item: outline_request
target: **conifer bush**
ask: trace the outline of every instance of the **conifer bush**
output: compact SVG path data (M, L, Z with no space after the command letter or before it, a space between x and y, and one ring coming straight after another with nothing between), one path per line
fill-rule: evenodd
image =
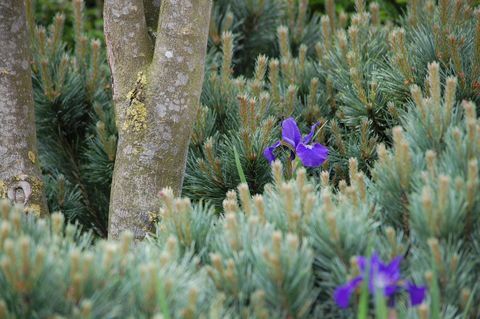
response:
M68 49L63 41L63 34L65 15L60 13L56 15L50 27L36 26L34 17L29 15L29 28L32 35L32 45L34 49L33 64L33 83L40 158L46 184L48 202L51 211L62 211L71 222L78 221L100 236L105 237L107 230L108 209L111 179L116 149L116 129L111 104L111 92L104 57L100 41L87 38L83 30L83 1L73 1L75 38L73 50Z
M75 51L66 50L61 34L64 17L58 14L49 30L30 24L36 49L32 64L41 162L51 211L59 211L43 221L23 214L22 208L5 201L0 204L0 318L353 318L480 318L480 258L480 180L480 125L478 114L480 87L480 11L467 1L409 1L407 11L398 21L381 22L378 5L357 1L354 15L336 14L334 1L326 1L324 16L309 13L304 1L233 1L221 0L213 8L205 83L192 135L182 198L176 198L169 188L159 194L161 209L151 215L157 231L136 244L128 232L118 241L102 241L106 228L111 174L115 159L116 135L108 79L100 43L88 40L82 33L81 2L77 1ZM319 167L304 167L295 152L276 149L272 164L264 157L264 150L283 138L282 125L285 120L295 121L302 133L314 126L312 143L321 143L328 148L328 160ZM383 269L369 269L375 258Z

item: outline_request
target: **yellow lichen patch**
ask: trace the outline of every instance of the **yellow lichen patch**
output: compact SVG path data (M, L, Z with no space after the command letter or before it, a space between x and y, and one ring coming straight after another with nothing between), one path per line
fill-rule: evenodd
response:
M149 222L152 223L157 223L160 219L159 213L150 211L146 214L148 214Z
M41 206L37 204L30 204L24 208L24 212L27 213L32 214L37 217L39 217L41 214Z
M146 85L147 81L146 77L143 72L139 72L137 78L136 83L134 89L127 93L126 99L129 100L129 105L127 108L125 121L123 125L123 129L128 131L129 130L136 132L140 132L146 128L147 111L146 107L144 103L144 89Z
M39 178L33 177L31 178L32 192L32 193L37 194L41 194L41 193L43 190L43 182Z
M30 151L28 153L28 158L32 161L30 162L35 163L36 161L36 157L34 152Z
M137 82L141 84L142 88L143 86L144 88L147 83L147 79L144 73L140 71L137 75Z
M133 101L135 99L139 100L143 100L143 96L145 85L146 87L147 81L146 76L142 73L144 72L139 72L136 81L135 86L132 90L128 92L126 96L127 100Z
M8 190L7 186L5 182L0 180L0 198L7 198L7 194Z
M3 68L1 69L0 70L0 74L3 75L9 75L12 73L7 70L9 69Z
M126 118L124 125L124 130L131 130L137 132L139 132L147 127L146 122L147 114L147 110L144 103L142 103L137 101L127 109Z

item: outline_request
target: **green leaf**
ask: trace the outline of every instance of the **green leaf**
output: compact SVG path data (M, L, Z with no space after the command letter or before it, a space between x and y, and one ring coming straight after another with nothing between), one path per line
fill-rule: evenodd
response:
M242 183L246 183L247 185L247 181L243 170L241 164L239 155L235 146L233 146L234 153L236 166L240 180Z
M164 319L169 319L171 318L170 315L169 307L167 302L165 293L164 288L163 282L161 282L159 286L159 301L161 312L163 316Z
M365 276L362 283L361 288L361 292L358 311L358 319L367 319L368 313L368 307L369 291L368 286L370 270L370 262L368 262L367 267L365 271Z
M384 296L383 297L383 292L382 290L377 288L375 294L375 309L376 319L387 319L388 317L388 312L386 300Z
M370 271L370 266L371 268L370 261L367 263L367 267L365 270L365 276L364 276L361 288L361 292L357 316L358 319L367 319L368 317L368 306L369 292L368 285L370 278L369 279ZM369 243L367 247L367 255L365 256L369 256L369 261L373 250L371 241Z
M434 257L432 253L432 272L433 274L432 283L430 287L431 304L430 306L431 314L430 318L435 319L440 319L440 292L439 288L438 283L437 269Z
M470 312L470 310L472 307L475 294L476 296L478 284L477 283L472 291L470 296L465 307L464 312L463 318L466 319L470 318L468 316L468 315Z

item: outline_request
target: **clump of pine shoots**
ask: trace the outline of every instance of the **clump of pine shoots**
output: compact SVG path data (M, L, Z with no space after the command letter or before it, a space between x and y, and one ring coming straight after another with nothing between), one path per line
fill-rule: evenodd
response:
M210 29L208 63L202 96L192 136L182 198L176 198L169 188L159 194L161 209L150 217L157 230L140 243L133 243L132 233L125 233L119 241L105 241L109 193L116 146L116 131L102 45L82 34L82 1L74 1L77 23L74 51L62 44L63 15L58 15L49 30L29 24L35 32L34 83L40 158L46 183L51 217L39 220L23 214L23 208L2 201L0 214L0 318L315 318L480 318L480 215L480 122L477 115L480 102L480 10L465 0L411 0L400 22L380 20L378 4L357 0L355 14L336 13L334 0L327 0L324 17L307 12L307 1L254 0L250 1L224 0L215 2ZM301 132L315 131L307 145L324 145L329 157L309 166L293 159L288 147L266 159L263 152L283 137L282 123L292 118ZM350 289L338 299L343 287Z

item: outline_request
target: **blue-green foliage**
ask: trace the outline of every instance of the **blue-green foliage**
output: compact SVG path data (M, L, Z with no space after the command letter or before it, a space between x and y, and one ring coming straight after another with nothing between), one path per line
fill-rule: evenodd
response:
M89 229L93 229L99 236L106 236L110 186L116 147L116 130L111 105L112 104L104 56L100 41L87 39L83 33L82 24L77 20L82 20L82 6L74 6L77 26L74 51L67 49L62 39L65 18L64 14L57 14L48 30L41 26L36 27L30 23L30 29L33 34L32 48L34 48L33 81L39 154L46 185L48 203L51 211L62 211L72 222L78 221Z

